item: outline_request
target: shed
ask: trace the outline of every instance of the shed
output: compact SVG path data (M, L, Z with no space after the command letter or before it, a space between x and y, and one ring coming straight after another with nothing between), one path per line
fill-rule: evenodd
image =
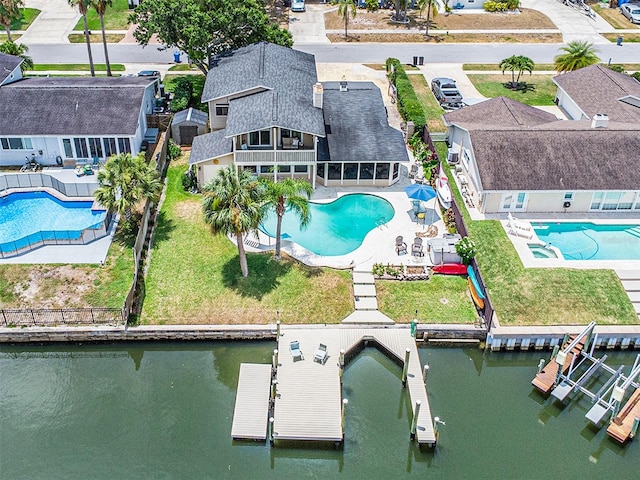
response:
M179 145L191 145L195 136L207 133L207 127L208 115L204 112L193 108L189 108L176 113L173 118L171 125L172 137Z

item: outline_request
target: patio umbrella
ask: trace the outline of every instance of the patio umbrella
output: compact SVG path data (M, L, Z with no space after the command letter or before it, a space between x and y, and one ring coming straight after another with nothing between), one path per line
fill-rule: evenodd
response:
M437 195L434 189L430 186L418 183L415 183L405 187L405 192L409 198L416 200L427 202L430 200L434 199ZM432 217L431 223L433 223L433 219Z

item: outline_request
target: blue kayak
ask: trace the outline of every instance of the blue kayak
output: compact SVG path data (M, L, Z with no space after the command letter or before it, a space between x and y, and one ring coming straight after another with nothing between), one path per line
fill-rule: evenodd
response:
M480 299L484 299L485 297L480 286L474 271L471 265L469 265L467 269L467 273L469 278L473 284L477 294Z

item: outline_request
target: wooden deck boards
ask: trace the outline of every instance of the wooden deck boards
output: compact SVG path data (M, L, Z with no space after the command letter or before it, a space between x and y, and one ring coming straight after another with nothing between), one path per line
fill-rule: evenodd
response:
M634 421L636 417L640 418L640 388L637 388L631 396L626 404L620 411L618 416L612 421L607 429L607 434L617 440L618 442L623 443L629 438Z
M342 418L342 394L339 369L339 353L342 348L347 352L366 339L376 341L403 362L406 348L410 349L410 355L407 384L413 410L417 399L421 399L421 408L419 413L417 435L418 442L434 445L436 440L427 394L422 375L422 369L415 342L408 329L341 328L301 329L283 329L283 334L279 340L278 394L275 401L274 416L274 439L292 440L343 441ZM324 365L313 361L313 355L320 343L327 345L328 358ZM289 351L290 341L298 341L304 356L304 360L294 362Z
M531 384L543 393L548 394L554 386L558 371L558 364L554 358L540 371L532 381ZM567 355L565 363L563 366L562 373L565 373L570 367L574 357L575 356L580 354L584 345L584 340L581 340ZM569 338L567 345L576 337L574 336Z
M231 437L235 439L244 439L265 440L267 433L268 414L271 379L271 365L263 364L253 364L241 363L232 427Z

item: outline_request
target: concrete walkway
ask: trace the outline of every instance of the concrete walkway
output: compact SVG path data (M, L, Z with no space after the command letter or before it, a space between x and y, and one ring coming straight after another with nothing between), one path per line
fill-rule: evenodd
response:
M67 35L72 32L76 24L81 17L77 10L70 6L67 0L26 0L25 5L29 8L35 8L42 11L18 41L20 44L60 44L69 43Z

